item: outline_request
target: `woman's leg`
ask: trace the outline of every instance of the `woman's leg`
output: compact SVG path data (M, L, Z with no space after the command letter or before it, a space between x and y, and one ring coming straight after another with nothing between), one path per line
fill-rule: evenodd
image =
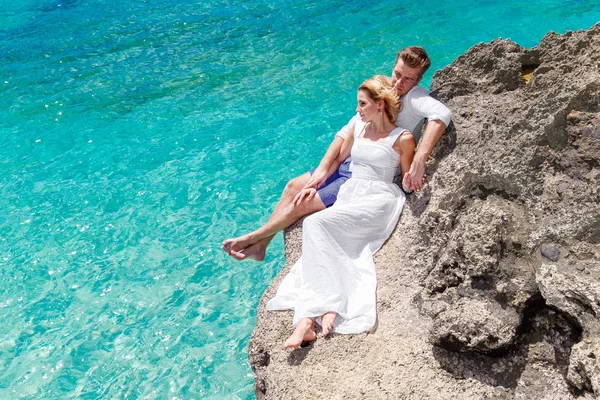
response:
M334 326L334 322L337 314L336 312L328 312L322 316L322 324L323 332L322 330L323 337L327 337L331 332Z
M317 336L314 327L314 322L315 318L307 318L300 319L292 335L284 342L283 349L295 348L300 346L303 341L311 341L316 340Z

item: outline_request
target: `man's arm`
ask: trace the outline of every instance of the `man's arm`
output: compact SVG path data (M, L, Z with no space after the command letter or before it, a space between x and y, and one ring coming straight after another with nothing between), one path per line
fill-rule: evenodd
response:
M452 116L450 110L442 103L428 95L425 90L416 91L412 97L410 92L406 99L410 104L411 109L419 117L429 120L418 144L418 148L408 173L404 175L403 184L408 189L419 191L423 188L425 175L425 166L427 159L440 139L451 120Z
M327 178L327 174L330 166L333 162L338 156L345 140L341 136L336 136L332 142L329 147L318 166L314 171L309 180L304 187L307 188L312 187L316 188L320 186Z
M332 159L325 176L323 180L329 178L350 155L354 140L354 125L351 125L349 134L347 135L345 140L336 135L336 137L330 148L331 149L338 139L341 141L341 148L338 152L337 156ZM308 186L308 183L294 198L291 202L298 207L303 201L310 201L317 193L317 186ZM328 155L329 149L326 155Z
M427 123L426 127L420 142L409 171L405 176L403 180L403 184L407 189L419 191L424 187L425 168L426 162L429 156L442 136L446 128L446 124L440 120L435 120Z
M318 166L312 174L310 179L304 187L307 188L311 187L318 188L327 178L330 167L339 155L346 138L353 129L356 119L355 115L348 123L348 124L338 131L335 137Z

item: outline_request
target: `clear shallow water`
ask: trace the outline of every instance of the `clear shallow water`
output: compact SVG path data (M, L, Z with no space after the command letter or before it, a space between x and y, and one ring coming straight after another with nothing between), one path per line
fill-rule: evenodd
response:
M0 210L0 398L172 398L253 399L253 376L247 361L247 341L254 325L255 308L264 290L284 263L281 236L274 239L266 263L234 263L218 249L223 238L243 233L264 222L286 181L316 165L334 133L353 113L357 84L374 73L389 73L397 50L411 43L425 45L435 63L422 84L428 86L432 73L478 42L505 37L531 48L549 31L583 30L600 20L600 5L595 1L542 1L534 4L514 1L457 1L440 8L431 0L416 4L387 1L368 2L246 1L35 1L2 2L0 11Z

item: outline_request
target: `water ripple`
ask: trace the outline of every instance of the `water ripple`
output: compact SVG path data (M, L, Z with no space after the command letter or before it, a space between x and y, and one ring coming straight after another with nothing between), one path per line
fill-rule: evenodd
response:
M598 2L542 1L534 5L516 2L455 2L441 9L431 0L416 8L392 2L272 2L261 0L196 2L177 0L171 2L46 0L7 3L0 12L0 109L0 285L0 398L158 398L253 399L253 375L247 360L247 346L260 296L284 262L282 236L275 237L265 263L236 263L219 249L222 239L246 232L265 222L287 180L316 165L335 132L353 113L356 86L370 74L388 73L397 48L417 42L426 46L434 60L433 70L442 67L477 42L504 36L531 47L549 30L584 29L600 19ZM426 86L431 79L431 70L423 79ZM470 24L450 23L460 19Z

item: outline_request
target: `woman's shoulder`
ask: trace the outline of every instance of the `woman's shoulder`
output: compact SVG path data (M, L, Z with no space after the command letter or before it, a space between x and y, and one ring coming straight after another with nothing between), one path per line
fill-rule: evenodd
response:
M407 142L412 141L413 143L415 142L414 137L412 133L406 129L402 128L399 129L402 129L402 132L399 137L400 142Z
M365 127L366 126L366 122L364 122L359 118L357 118L354 122L354 128L353 126L354 132L354 137L357 138Z
M399 141L413 140L414 142L414 137L410 131L404 128L400 127L396 127L396 128L391 131L393 132L390 132L390 136L394 137Z
M398 132L399 130L398 136L395 141L393 147L397 148L403 151L407 151L412 150L416 147L416 143L413 134L409 131L403 128L397 128Z

